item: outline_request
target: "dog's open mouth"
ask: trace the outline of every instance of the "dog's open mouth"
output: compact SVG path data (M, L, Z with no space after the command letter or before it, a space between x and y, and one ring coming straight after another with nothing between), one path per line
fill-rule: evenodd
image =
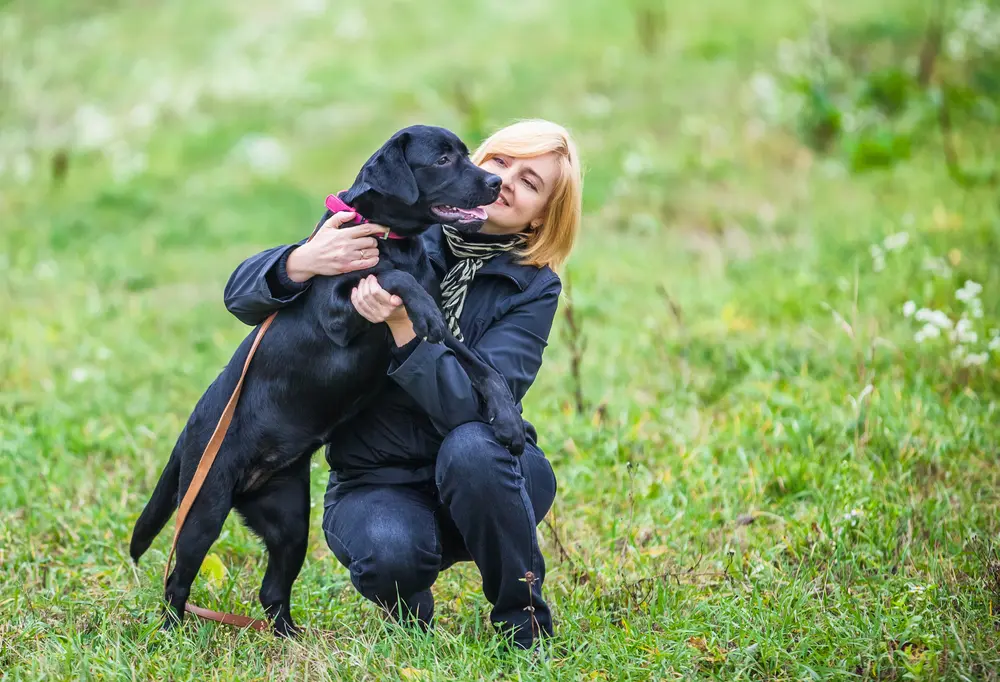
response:
M484 222L487 218L487 214L485 208L479 207L468 209L445 205L440 205L431 207L432 212L444 224Z

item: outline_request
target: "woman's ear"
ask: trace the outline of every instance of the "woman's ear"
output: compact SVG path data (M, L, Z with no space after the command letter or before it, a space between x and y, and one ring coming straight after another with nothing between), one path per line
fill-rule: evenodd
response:
M536 219L530 223L530 227L533 229L537 229L543 225L543 221L540 219Z

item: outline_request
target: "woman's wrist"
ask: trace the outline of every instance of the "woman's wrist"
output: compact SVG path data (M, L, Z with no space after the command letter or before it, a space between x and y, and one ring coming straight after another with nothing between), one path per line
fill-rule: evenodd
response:
M312 278L315 274L309 267L310 262L309 253L304 246L294 248L287 256L285 263L285 271L289 279L297 283L302 283L307 281Z
M397 320L386 320L388 325L396 346L400 347L404 346L416 337L411 323L408 317Z

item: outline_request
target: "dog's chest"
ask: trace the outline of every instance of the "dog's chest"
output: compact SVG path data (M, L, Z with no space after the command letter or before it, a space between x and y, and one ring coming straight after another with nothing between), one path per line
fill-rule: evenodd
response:
M418 242L413 248L404 251L386 249L380 257L387 258L395 268L408 273L433 297L435 301L440 301L440 286L429 257Z

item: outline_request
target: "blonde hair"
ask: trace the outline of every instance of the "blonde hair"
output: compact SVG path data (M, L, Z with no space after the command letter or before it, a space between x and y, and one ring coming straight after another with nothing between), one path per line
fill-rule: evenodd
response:
M560 175L554 187L539 228L527 231L527 244L519 250L520 262L538 267L549 266L556 271L570 254L580 228L582 209L582 171L576 146L569 132L560 125L544 120L533 119L519 121L497 131L484 141L471 156L473 163L480 165L497 155L506 155L517 158L532 157L554 152L560 157Z

